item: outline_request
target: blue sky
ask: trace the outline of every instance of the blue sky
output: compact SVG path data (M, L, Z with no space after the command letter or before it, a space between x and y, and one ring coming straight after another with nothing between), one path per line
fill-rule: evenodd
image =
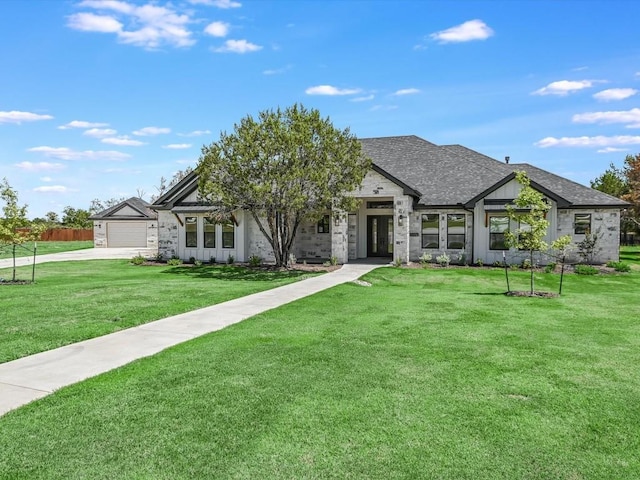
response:
M299 102L328 116L336 126L363 137L415 134L437 144L461 144L495 158L530 163L587 185L611 163L621 166L625 155L640 152L640 44L636 36L640 1L479 1L313 1L175 0L169 1L66 0L2 0L0 10L0 172L19 193L21 203L28 203L31 218L65 207L88 208L91 200L155 193L160 179L197 163L201 146L212 142L246 115Z

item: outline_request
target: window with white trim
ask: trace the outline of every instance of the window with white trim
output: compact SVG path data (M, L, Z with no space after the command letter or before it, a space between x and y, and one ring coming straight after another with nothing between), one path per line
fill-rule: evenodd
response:
M216 248L216 240L215 236L216 230L216 224L214 218L205 217L203 222L204 240L204 248Z
M222 248L234 248L235 244L235 227L233 223L226 223L222 225Z
M464 249L465 245L465 214L447 214L447 249Z
M509 229L509 216L489 216L489 250L508 250L505 240L505 234Z
M439 249L439 214L434 213L432 214L422 214L422 249Z
M191 248L197 248L197 239L198 235L197 222L197 217L185 217L185 246Z

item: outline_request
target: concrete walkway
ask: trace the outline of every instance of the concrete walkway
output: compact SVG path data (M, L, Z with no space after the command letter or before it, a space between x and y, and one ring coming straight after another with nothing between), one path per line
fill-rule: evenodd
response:
M0 415L47 395L58 389L116 368L138 359L155 354L167 348L236 323L255 315L343 283L355 280L379 266L367 264L347 264L338 270L294 283L201 309L138 326L111 334L0 364Z
M129 259L135 256L140 255L147 257L154 256L158 249L126 247L128 248L93 248L42 255L37 255L36 260L36 264L52 262L79 260L108 259ZM20 257L16 258L16 266L33 265L33 256L27 257ZM13 258L0 259L0 268L11 268L13 264Z

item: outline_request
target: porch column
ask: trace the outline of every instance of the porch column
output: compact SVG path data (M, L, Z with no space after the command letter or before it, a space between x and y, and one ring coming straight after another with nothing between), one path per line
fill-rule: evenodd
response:
M348 216L346 212L334 209L331 214L331 255L336 257L338 263L343 264L348 262Z
M403 196L394 198L394 262L399 260L403 263L409 262L409 254L410 250L409 237L409 229L410 221L409 216L411 199L407 196Z

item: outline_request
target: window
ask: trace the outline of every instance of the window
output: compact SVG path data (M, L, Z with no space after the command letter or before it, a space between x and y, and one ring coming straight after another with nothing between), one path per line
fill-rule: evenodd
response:
M489 228L490 242L489 246L490 250L508 250L508 249L505 243L505 232L509 230L509 218L506 216L492 216L489 218L490 222Z
M317 232L320 233L330 233L330 219L329 215L325 215L318 221L317 228Z
M589 234L591 231L591 214L578 213L580 214L575 214L574 219L574 234L578 235L583 234Z
M234 248L235 242L235 229L233 223L227 223L222 225L222 248Z
M214 219L205 217L204 220L204 248L216 248L215 233L215 223Z
M367 204L367 209L393 209L394 205L393 206L393 201L368 201Z
M193 247L193 248L197 247L197 239L198 235L197 228L197 217L185 217L185 243L186 247Z
M422 248L430 248L439 249L439 214L422 214Z
M447 214L447 249L464 249L465 245L465 214Z

